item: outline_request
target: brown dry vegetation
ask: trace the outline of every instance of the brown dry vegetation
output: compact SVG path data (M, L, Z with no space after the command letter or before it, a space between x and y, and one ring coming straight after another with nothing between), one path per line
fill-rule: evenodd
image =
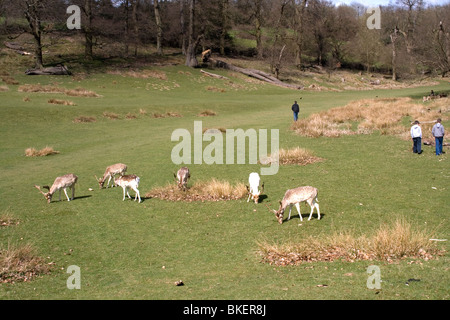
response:
M34 85L26 84L18 87L18 92L41 93L58 93L65 94L70 96L85 97L101 97L97 93L80 87L73 89L67 89L52 85L44 85L36 84Z
M73 106L77 105L73 102L68 100L52 99L54 98L50 99L49 98L48 103L51 104L64 105L69 106Z
M176 117L182 117L182 115L176 112L172 112L160 113L156 112L151 116L154 118L159 118Z
M50 271L50 264L46 263L42 258L36 256L35 251L30 244L23 244L19 245L10 245L6 248L0 248L0 283L11 283L29 281L39 275L49 273Z
M55 150L51 147L48 147L48 146L40 150L38 150L34 148L27 148L25 151L25 156L30 157L38 157L52 155L61 153L60 152Z
M403 219L398 219L394 223L381 225L377 231L370 237L364 235L357 237L349 233L335 233L331 235L322 237L311 236L298 243L271 244L266 241L259 243L259 253L262 257L262 261L266 263L283 266L288 265L297 265L305 262L342 260L352 262L359 260L375 260L391 262L401 259L420 259L427 260L432 259L444 254L444 252L438 248L436 242L429 241L433 233L415 228L408 222Z
M409 128L401 124L402 120L407 116L412 120L418 120L422 123L423 139L431 138L431 128L438 117L445 121L449 110L447 108L450 100L446 98L435 100L429 103L423 104L414 103L411 98L389 98L387 99L367 99L354 101L343 107L334 108L317 114L312 114L308 118L297 121L290 128L300 135L311 137L318 137L322 136L331 137L338 137L342 135L365 134L369 134L374 131L378 131L382 134L389 135L397 135L404 139L409 139ZM357 123L357 130L353 129L354 123Z
M306 165L314 163L323 161L325 159L318 157L314 156L311 151L303 148L296 147L292 149L279 149L278 154L279 164L284 165L296 164L299 165ZM274 155L269 155L266 159L262 159L261 162L263 164L269 164L274 162L276 158L276 154Z
M218 201L235 200L243 198L249 194L245 185L246 184L240 183L233 185L227 181L221 181L214 179L210 181L200 181L195 183L185 191L180 190L176 184L169 184L163 187L157 187L146 193L145 197L156 198L172 201L184 201L188 202L197 201Z
M97 121L95 117L87 116L80 116L76 118L72 121L75 123L88 123L95 122Z
M19 220L18 220L15 218L13 216L9 211L6 211L0 215L0 227L5 227L19 224Z
M216 116L217 114L217 113L211 110L205 110L201 112L197 115L199 116L202 117L212 116Z

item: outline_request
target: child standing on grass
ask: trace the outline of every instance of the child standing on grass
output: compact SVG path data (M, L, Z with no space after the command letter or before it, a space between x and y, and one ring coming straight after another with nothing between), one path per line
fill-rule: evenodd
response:
M438 118L436 123L433 127L432 130L432 134L435 138L435 149L436 155L440 155L443 153L444 153L442 149L443 149L443 138L445 133L444 128L445 127L441 124L441 120L442 119Z
M419 126L420 122L417 120L416 120L411 128L411 135L413 142L413 152L416 153L421 154L422 152L421 147L422 131L420 125Z

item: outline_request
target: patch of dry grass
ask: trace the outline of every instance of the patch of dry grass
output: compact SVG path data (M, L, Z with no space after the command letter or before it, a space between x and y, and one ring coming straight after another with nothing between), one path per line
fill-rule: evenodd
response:
M46 263L43 259L37 256L32 246L28 244L13 245L9 244L7 248L0 248L0 283L7 283L24 282L29 281L42 274L46 274L50 272L50 264Z
M6 227L19 224L19 220L15 218L14 217L9 210L5 210L0 216L0 227Z
M76 118L72 121L75 123L88 123L95 122L97 121L95 117L87 116L80 116Z
M64 105L69 106L73 106L77 105L73 102L68 100L52 99L54 98L50 99L49 98L48 103L51 104Z
M30 157L39 157L57 154L61 153L60 152L53 149L52 147L46 146L46 147L40 150L38 150L34 148L27 148L25 151L25 156Z
M367 99L354 101L343 107L334 108L317 114L312 114L308 118L297 121L290 128L300 135L311 137L338 137L342 135L365 134L369 134L374 131L378 131L382 134L389 135L396 135L409 140L409 129L400 123L404 117L409 117L414 120L418 120L424 124L422 127L424 133L430 131L434 121L438 118L445 118L446 111L445 107L450 101L448 98L440 99L433 104L426 105L414 103L411 98L390 98L388 99ZM352 130L353 124L357 122L357 130Z
M217 114L217 113L211 110L205 110L201 112L197 115L199 116L202 117L212 116L216 116Z
M390 224L381 225L372 236L364 236L356 237L349 233L335 233L331 235L320 238L316 236L311 236L299 243L271 244L266 241L258 243L259 247L259 253L262 257L262 261L266 263L283 266L288 265L297 265L305 262L341 260L351 262L358 260L374 260L391 262L405 258L427 260L436 258L445 252L438 248L436 243L429 240L433 237L433 233L413 227L404 219L398 219Z
M280 149L277 154L273 155L269 155L266 159L260 159L261 164L269 164L275 162L278 154L279 164L284 165L296 164L299 165L306 165L317 162L323 161L325 159L318 157L314 156L312 152L308 150L303 148L296 147L291 149Z
M101 97L97 93L80 87L73 89L69 89L63 88L53 85L30 84L26 84L18 87L18 92L39 93L58 93L65 94L70 96L87 97Z
M156 112L151 116L154 118L159 118L176 117L182 117L182 115L176 112L172 112L160 113Z
M119 115L115 113L106 111L104 111L103 114L104 117L110 119L110 120L114 120L119 119Z
M184 201L188 202L197 201L216 201L237 200L246 197L248 193L247 189L244 183L238 183L234 185L227 181L223 181L215 179L208 181L200 181L195 183L185 191L180 190L176 184L169 184L163 187L158 187L153 189L145 195L146 197L157 198L172 201Z

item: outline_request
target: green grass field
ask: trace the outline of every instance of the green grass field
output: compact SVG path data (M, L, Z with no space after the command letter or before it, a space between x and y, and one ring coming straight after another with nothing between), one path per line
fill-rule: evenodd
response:
M93 73L82 79L71 77L13 75L19 85L8 85L9 91L0 92L0 167L0 214L8 212L20 222L16 226L0 227L0 246L31 244L39 256L52 266L52 272L26 282L0 284L0 299L449 299L448 254L428 261L405 259L391 263L381 261L321 262L281 267L262 263L257 244L264 241L276 243L302 240L310 236L319 238L334 232L348 232L358 235L371 233L383 223L392 223L398 218L404 218L417 228L429 230L439 239L449 239L450 181L448 153L440 157L435 156L433 147L424 146L424 153L420 156L410 153L411 142L377 133L336 138L305 138L294 134L289 128L292 123L290 107L300 96L301 117L363 98L411 96L421 104L421 97L433 89L437 92L450 89L447 81L436 86L398 89L332 92L296 91L255 83L219 70L214 71L230 78L232 82L201 76L200 71L180 66L159 67L165 78L139 78L114 74ZM304 166L281 166L277 175L263 177L266 198L258 206L245 200L189 203L147 199L140 203L122 199L122 189L99 189L93 175L101 176L108 165L120 162L128 164L128 173L139 174L141 197L153 188L173 182L173 174L179 167L171 162L171 152L176 143L171 141L171 133L178 128L193 130L194 121L203 121L203 127L280 129L280 148L305 147L326 161ZM301 222L294 207L292 219L280 225L263 204L276 208L286 189L309 184L318 188L322 219ZM216 178L234 182L247 182L249 173L260 169L259 165L195 165L191 164L191 182ZM56 177L67 173L75 173L79 178L74 202L58 201L57 193L49 205L33 186L51 184ZM100 97L75 97L57 93L39 93L19 92L19 86L38 83L69 89L80 87L96 92ZM366 285L369 265L378 265L381 271L382 290L369 290ZM66 271L70 265L80 266L81 290L69 290L66 285L69 275ZM61 153L45 157L26 158L23 151L30 146L39 149L50 146ZM153 118L153 113L178 112L182 117ZM95 117L96 122L75 124L74 119L81 116ZM51 98L72 101L74 106L48 104ZM212 117L198 117L203 110L212 110L218 114ZM113 121L103 116L104 112L115 113L119 118ZM439 242L439 247L448 251L448 242ZM309 208L302 203L302 213L309 213ZM406 286L407 279L421 279ZM182 280L185 286L174 286L177 280ZM450 128L450 122L444 121L445 127Z

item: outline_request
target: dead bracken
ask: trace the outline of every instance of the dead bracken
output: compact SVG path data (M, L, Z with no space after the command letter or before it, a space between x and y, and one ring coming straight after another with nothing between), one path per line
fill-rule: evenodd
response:
M236 200L244 198L247 194L247 189L243 183L238 183L234 186L226 181L221 181L214 179L210 181L202 182L197 182L185 191L180 190L176 184L169 184L164 187L158 187L153 189L144 196L150 198L157 198L170 201L183 201L187 202L200 201L219 201Z
M279 245L263 242L259 243L259 252L263 262L278 266L297 265L307 262L313 262L322 261L331 262L337 260L352 262L359 260L374 260L392 262L407 258L427 261L438 257L444 254L444 251L439 249L435 242L430 241L431 234L423 231L413 230L410 224L404 220L397 220L391 225L382 225L372 237L362 236L357 238L348 233L336 233L321 239L314 237L310 237L299 243L287 243Z

